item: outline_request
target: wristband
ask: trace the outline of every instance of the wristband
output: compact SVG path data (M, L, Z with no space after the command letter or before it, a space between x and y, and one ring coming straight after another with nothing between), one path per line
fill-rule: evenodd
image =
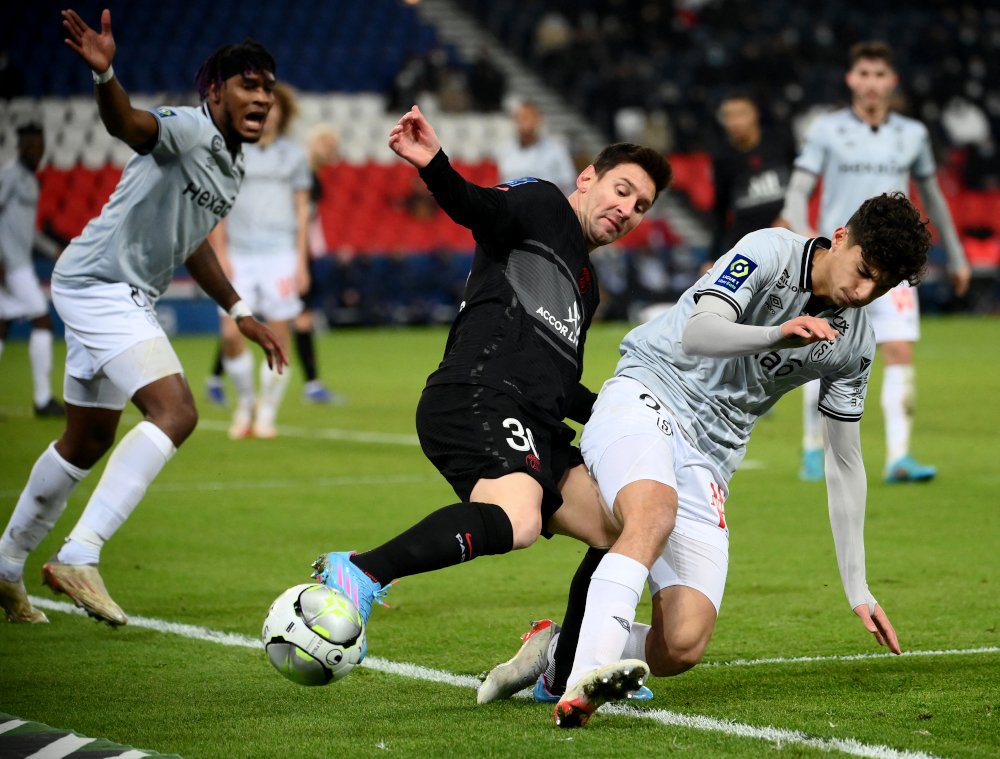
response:
M95 85L101 85L106 83L112 79L115 74L113 66L109 65L108 69L102 73L92 72L93 80Z
M239 300L230 307L228 311L229 316L235 321L245 317L252 316L252 311L242 299Z

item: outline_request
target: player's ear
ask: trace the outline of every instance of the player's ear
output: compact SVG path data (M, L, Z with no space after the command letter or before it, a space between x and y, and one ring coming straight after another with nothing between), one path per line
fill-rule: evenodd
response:
M596 178L596 170L592 163L584 169L578 176L576 182L576 190L584 194Z

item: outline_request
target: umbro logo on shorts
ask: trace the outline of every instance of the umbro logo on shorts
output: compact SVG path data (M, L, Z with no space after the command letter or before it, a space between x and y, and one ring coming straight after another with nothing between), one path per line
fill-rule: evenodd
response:
M612 617L622 626L625 631L630 632L631 628L630 622L623 618L616 616Z

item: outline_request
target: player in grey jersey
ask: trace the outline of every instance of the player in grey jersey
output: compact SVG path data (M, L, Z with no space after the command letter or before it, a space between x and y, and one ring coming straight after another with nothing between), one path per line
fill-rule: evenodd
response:
M89 614L112 625L126 624L127 616L111 598L97 569L101 548L131 514L147 488L197 424L197 411L180 362L156 318L153 306L182 262L196 282L236 320L243 335L262 346L270 363L280 367L288 363L275 335L252 317L219 266L205 235L232 208L243 174L242 144L258 139L271 102L275 63L264 47L251 40L217 49L203 64L197 80L204 103L200 108L160 107L151 112L133 109L111 66L115 51L109 10L102 13L100 34L88 27L74 11L62 11L67 44L92 68L100 114L108 131L137 150L105 208L68 247L57 264L52 281L53 303L66 325L67 356L64 392L67 412L66 431L38 458L0 541L0 604L10 621L37 623L48 620L29 603L23 584L24 561L60 518L72 490L113 444L123 408L130 398L145 418L118 442L80 519L55 557L43 567L43 580L56 591L66 593Z
M859 430L875 342L864 307L901 280L917 281L925 264L931 238L915 207L899 193L868 199L830 239L804 237L781 228L749 233L665 313L626 335L615 376L603 386L580 441L584 460L621 535L592 573L574 653L559 644L566 626L535 667L553 672L561 659L573 659L567 687L555 709L556 723L564 727L582 726L601 702L625 695L604 689L606 675L637 668L661 676L680 674L699 662L715 627L728 570L728 532L725 511L729 480L742 461L753 425L783 394L813 378L821 381L820 407L826 418L828 504L839 568L849 605L880 644L901 652L893 627L867 586L863 535L866 489ZM636 606L647 581L653 600L652 625L635 622ZM545 687L558 689L558 684L543 680Z
M820 117L811 127L789 183L783 215L793 230L813 236L807 220L807 203L820 177L823 181L818 224L819 234L827 235L842 225L862 200L884 192L908 192L912 178L944 245L955 294L962 296L968 288L970 271L943 195L936 179L934 160L926 127L916 120L891 112L891 99L898 82L889 46L881 42L860 42L851 48L846 82L851 92L851 106ZM919 305L916 288L903 281L867 308L884 363L881 403L885 420L886 453L885 477L888 482L915 482L934 478L937 469L917 462L910 454L910 440L916 393L912 351L919 336ZM818 388L813 382L807 386L804 401L804 452L800 476L806 480L822 480L822 430L816 405Z

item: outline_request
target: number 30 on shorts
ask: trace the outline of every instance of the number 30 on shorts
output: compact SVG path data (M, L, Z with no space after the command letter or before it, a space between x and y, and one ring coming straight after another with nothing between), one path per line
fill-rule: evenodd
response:
M503 426L511 435L504 440L513 450L521 452L532 452L536 457L538 456L534 441L533 435L530 429L524 427L520 421L514 418L508 418L502 421Z

